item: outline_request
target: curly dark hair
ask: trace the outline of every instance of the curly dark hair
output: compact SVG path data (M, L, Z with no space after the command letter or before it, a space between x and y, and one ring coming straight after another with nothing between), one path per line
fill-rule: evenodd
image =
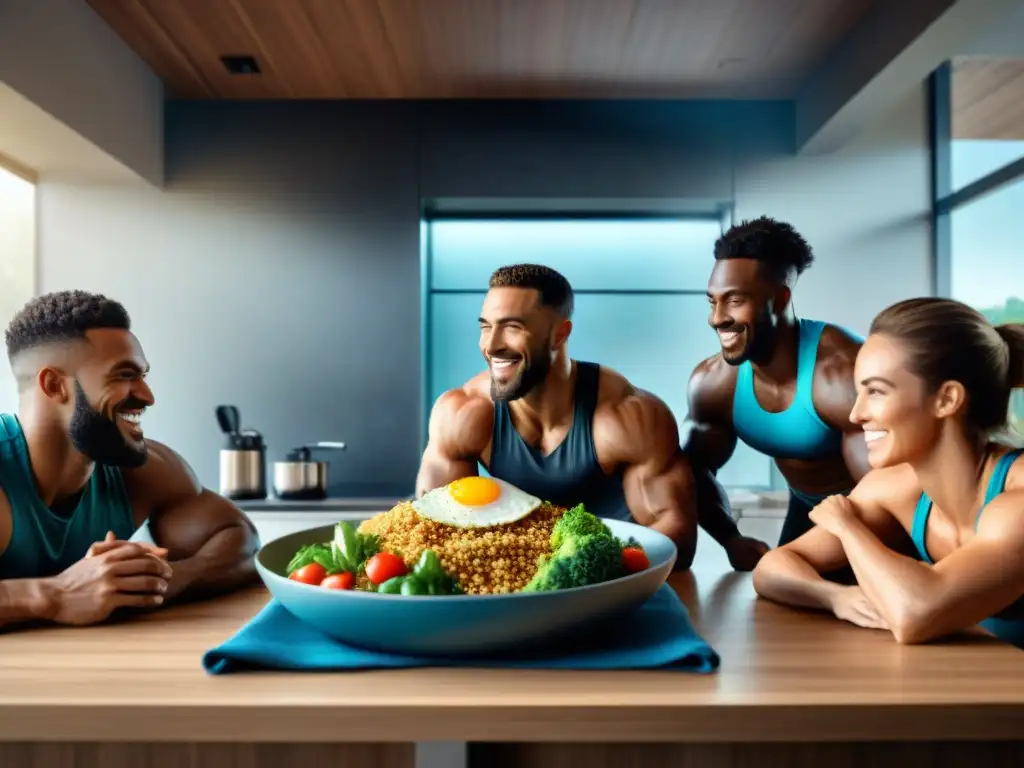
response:
M79 290L68 290L45 294L30 300L12 319L5 333L8 358L12 359L21 352L48 344L85 338L86 331L102 328L110 328L130 330L130 319L126 310L121 304L102 295Z
M734 226L715 242L714 256L716 260L739 258L756 259L769 276L781 282L788 281L794 273L798 276L811 266L814 260L812 249L806 241L791 225L766 216L762 216L752 220L745 220Z
M500 267L492 274L489 281L489 288L512 287L533 289L539 292L541 304L554 310L564 317L571 319L574 309L574 295L571 285L565 277L554 269L539 264L517 264Z

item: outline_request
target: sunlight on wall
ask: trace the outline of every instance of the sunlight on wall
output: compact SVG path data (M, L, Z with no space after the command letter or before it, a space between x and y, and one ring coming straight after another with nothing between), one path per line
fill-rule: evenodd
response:
M33 296L35 289L35 215L36 195L35 185L0 167L0 318L5 329L11 317ZM17 388L5 358L0 370L0 412L14 412L17 408Z

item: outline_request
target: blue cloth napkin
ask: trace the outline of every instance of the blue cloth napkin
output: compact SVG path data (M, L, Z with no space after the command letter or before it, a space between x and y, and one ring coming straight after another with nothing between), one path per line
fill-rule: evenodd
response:
M692 627L686 607L667 583L631 615L622 617L600 633L590 632L584 636L523 655L512 653L471 659L444 659L387 654L346 645L328 636L297 618L274 599L230 640L204 654L203 665L208 673L217 674L246 670L336 671L345 670L452 666L475 667L509 667L546 669L668 669L706 673L716 671L720 663L717 653Z

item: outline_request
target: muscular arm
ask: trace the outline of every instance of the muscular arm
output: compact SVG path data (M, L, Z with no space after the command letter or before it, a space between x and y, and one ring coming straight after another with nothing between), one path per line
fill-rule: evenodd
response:
M622 467L625 498L631 513L638 522L664 534L675 542L678 550L676 569L686 569L691 566L695 552L697 532L693 476L688 462L680 447L677 424L671 411L661 400L645 392L636 392L615 405L602 406L595 414L595 442L599 455Z
M831 611L834 597L846 587L823 578L821 574L833 572L850 563L841 540L821 527L815 527L795 540L768 553L760 560L753 573L753 585L758 595L776 602L801 607ZM894 491L894 486L904 479L891 470L880 470L866 476L851 492L849 499L863 527L873 532L879 542L884 541L896 546L906 539L907 534L899 522L881 502L886 496L906 496L908 492Z
M692 373L688 385L689 429L686 446L691 462L716 473L731 457L737 444L737 436L732 426L729 413L732 397L732 385L722 374L721 366L725 364L715 356L700 363Z
M461 478L478 474L478 464L490 438L493 421L493 409L489 401L482 397L470 394L461 388L446 392L440 396L432 409L428 429L428 443L421 460L416 482L416 496L420 497L427 492Z
M686 440L685 449L692 468L699 525L723 547L741 534L732 518L726 492L715 478L715 474L729 459L735 449L737 437L724 411L731 399L727 388L712 369L715 357L700 363L691 376L689 387L689 433Z
M148 441L150 458L142 468L125 472L126 483L133 498L139 500L138 508L152 510L148 520L154 542L168 550L168 559L173 571L168 585L167 602L206 597L230 591L256 581L254 558L259 542L254 526L229 500L202 487L187 462L170 448L154 441Z
M17 623L47 619L52 612L53 601L45 579L11 579L9 580L0 580L0 628Z
M862 589L885 617L897 640L902 643L921 643L973 626L1011 604L1024 593L1024 560L1019 556L1024 547L1024 490L1012 490L997 496L984 510L975 537L933 566L902 555L887 548L869 528L855 518L844 525L840 537Z
M116 542L117 551L100 554L107 546L103 543L95 543L83 555L87 558L94 557L92 569L81 567L86 560L81 560L61 573L35 577L0 580L0 628L29 622L58 620L62 623L85 624L100 621L118 607L150 608L160 604L163 597L153 592L137 591L148 586L140 581L166 578L170 570L160 559L165 553L151 545L135 542ZM8 497L0 487L0 554L6 551L12 535L12 518ZM131 592L121 592L118 588L119 577L132 582Z
M855 482L859 482L871 469L867 457L867 449L862 427L851 422L850 415L856 402L857 394L853 372L857 354L862 342L848 336L837 329L828 328L823 343L828 345L827 356L815 379L813 394L815 407L825 423L843 433L842 452L846 466Z
M46 614L48 607L45 586L42 579L0 579L0 627L41 618ZM4 490L0 487L0 556L4 552L9 544L13 530L12 518L9 502Z
M0 627L26 622L47 619L53 608L51 580L44 578L28 578L26 579L8 579L0 580ZM9 545L13 531L12 515L9 500L4 490L0 487L0 556Z

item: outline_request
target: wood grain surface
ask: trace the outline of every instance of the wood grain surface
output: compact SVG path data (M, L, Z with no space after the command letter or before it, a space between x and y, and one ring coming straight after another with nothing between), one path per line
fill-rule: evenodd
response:
M204 744L170 743L141 744L107 743L62 744L0 743L0 766L7 768L293 768L415 768L414 745L393 744L383 745L361 744Z
M259 588L215 600L159 611L126 623L96 627L27 629L0 634L0 741L221 742L407 742L432 740L562 742L790 742L964 740L1018 739L1024 719L1024 654L1012 647L980 634L926 646L901 647L885 632L859 629L823 615L797 612L755 599L749 575L729 572L720 549L704 538L693 573L674 576L672 583L688 605L696 626L722 656L721 670L711 675L667 671L613 672L429 669L324 674L267 672L208 676L201 666L202 653L227 639L264 605L268 595Z
M461 98L791 98L845 35L871 10L875 0L751 0L500 0L133 0L87 0L92 8L157 74L176 98L272 99ZM231 76L221 63L221 55L253 55L261 71L259 75Z

